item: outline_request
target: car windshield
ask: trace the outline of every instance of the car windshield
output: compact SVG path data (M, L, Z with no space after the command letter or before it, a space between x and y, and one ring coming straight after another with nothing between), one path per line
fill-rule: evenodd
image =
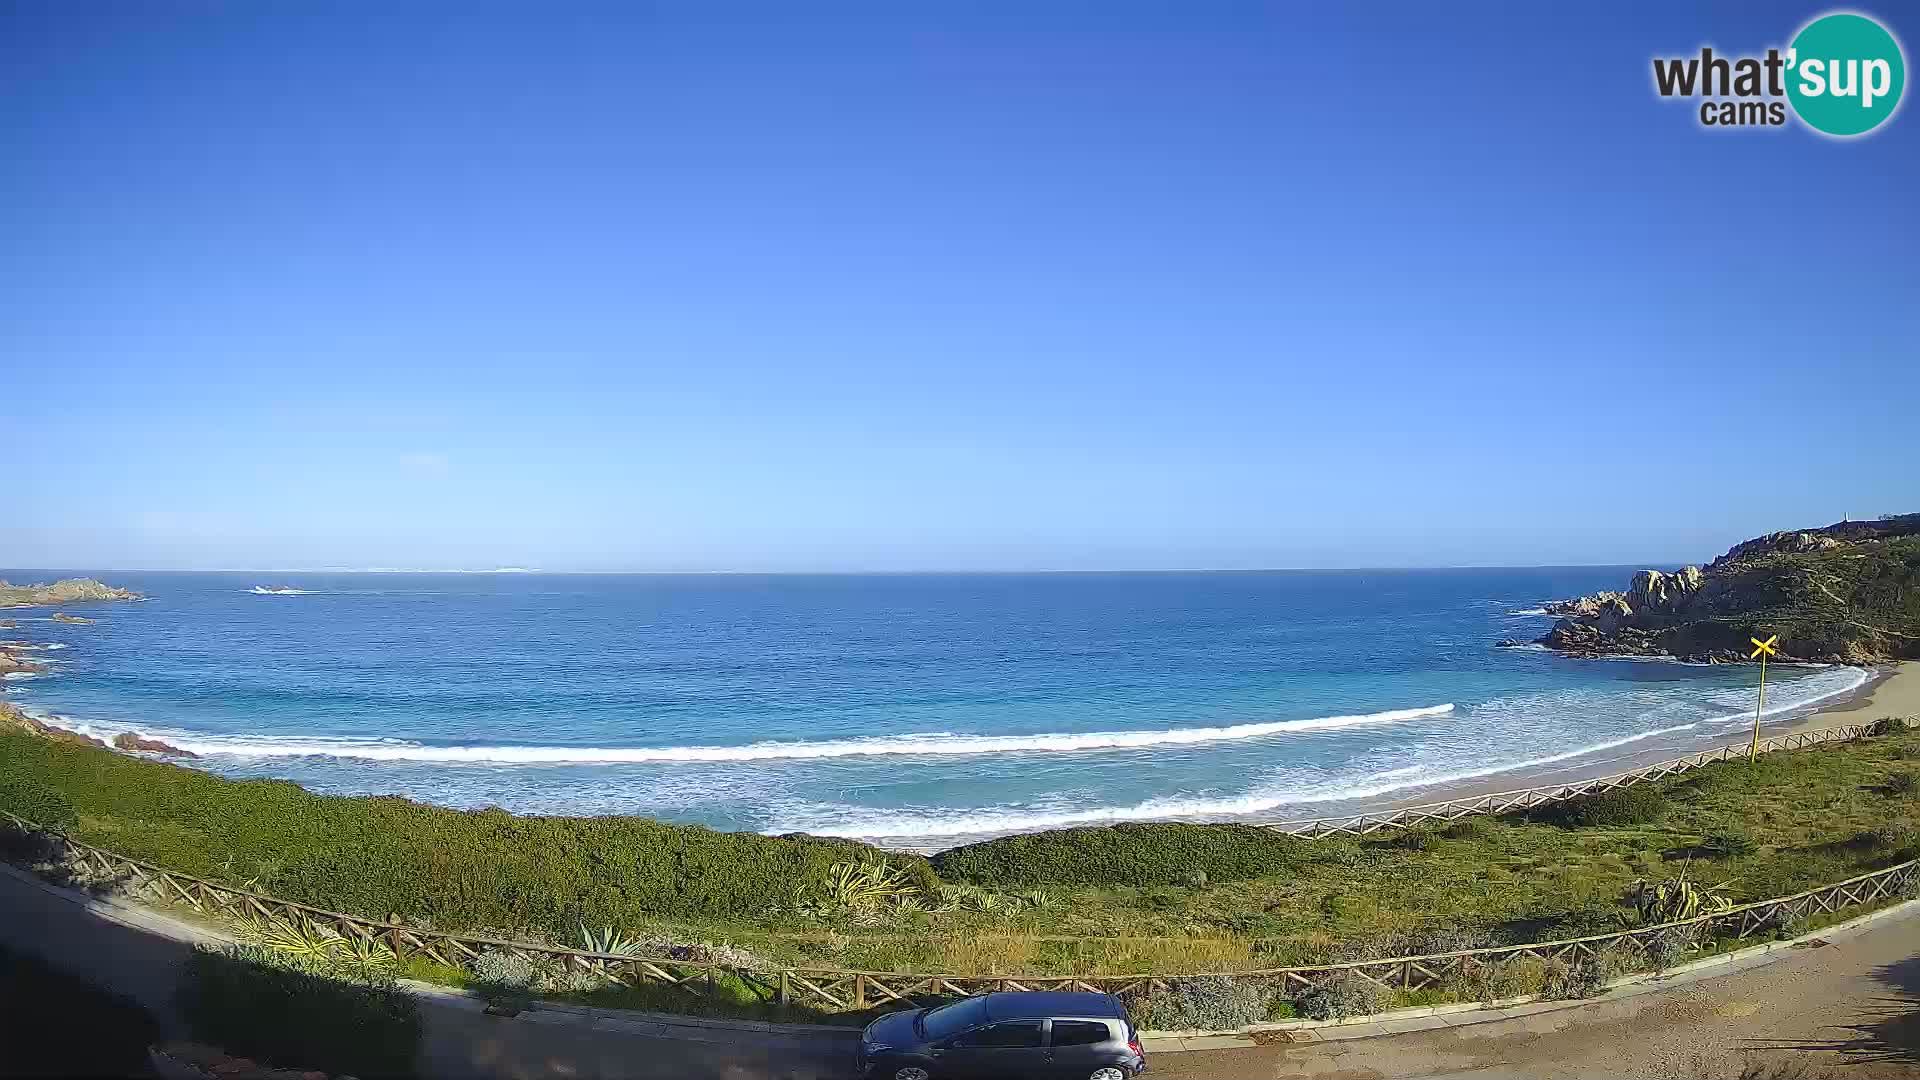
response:
M920 1019L921 1034L930 1041L938 1041L985 1021L985 1001L980 998L972 998L937 1008L925 1013Z

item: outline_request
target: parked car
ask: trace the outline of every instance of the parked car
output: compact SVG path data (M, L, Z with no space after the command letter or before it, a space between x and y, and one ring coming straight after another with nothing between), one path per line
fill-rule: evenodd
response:
M1146 1070L1145 1055L1120 1003L1111 995L1079 992L1002 992L968 998L935 1008L889 1014L864 1029L855 1074L863 1080L1125 1080Z

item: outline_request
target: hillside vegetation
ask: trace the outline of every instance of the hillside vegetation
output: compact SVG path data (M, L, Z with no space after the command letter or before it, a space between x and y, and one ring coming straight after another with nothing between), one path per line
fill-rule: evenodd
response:
M21 730L0 733L0 808L67 829L84 841L180 871L356 915L573 943L583 922L718 949L734 961L981 974L1233 970L1603 932L1632 918L1622 900L1635 882L1688 874L1738 900L1783 895L1889 865L1920 853L1920 731L1904 731L1843 745L1732 762L1535 812L1367 837L1306 840L1239 825L1144 824L1007 837L951 850L927 860L844 842L725 833L630 818L518 818L499 811L463 812L390 799L319 796L280 781L238 781ZM893 869L846 878L847 869L882 860Z
M1845 522L1819 529L1776 533L1744 542L1702 568L1690 567L1673 574L1641 570L1625 592L1606 592L1549 605L1549 611L1565 616L1540 642L1575 655L1664 655L1715 662L1746 660L1751 639L1779 635L1781 651L1787 658L1858 664L1920 657L1920 513L1866 522Z
M580 818L518 817L499 810L463 812L390 797L352 798L315 795L286 780L235 780L17 730L0 732L0 807L48 824L70 824L81 839L176 871L240 885L319 907L378 918L392 913L445 929L528 928L570 935L579 922L635 925L658 919L756 916L800 889L820 886L838 861L880 854L848 841L782 839L625 817ZM932 882L932 871L918 855L885 855L885 859L914 880Z

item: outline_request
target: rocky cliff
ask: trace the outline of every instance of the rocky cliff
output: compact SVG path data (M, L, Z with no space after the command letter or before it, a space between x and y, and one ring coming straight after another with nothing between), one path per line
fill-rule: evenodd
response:
M1740 543L1704 567L1689 566L1673 574L1649 569L1635 573L1624 592L1606 592L1545 605L1560 620L1538 643L1575 656L1633 655L1670 657L1709 662L1745 661L1750 649L1748 638L1779 635L1781 652L1790 659L1850 663L1920 658L1920 513L1866 522L1845 522L1819 529L1775 533Z

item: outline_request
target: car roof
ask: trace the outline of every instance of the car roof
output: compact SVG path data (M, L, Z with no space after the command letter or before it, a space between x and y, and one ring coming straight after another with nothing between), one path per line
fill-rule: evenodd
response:
M1043 991L1010 992L994 992L986 996L986 1013L990 1021L1060 1017L1082 1017L1125 1018L1117 999L1107 994L1083 992Z

